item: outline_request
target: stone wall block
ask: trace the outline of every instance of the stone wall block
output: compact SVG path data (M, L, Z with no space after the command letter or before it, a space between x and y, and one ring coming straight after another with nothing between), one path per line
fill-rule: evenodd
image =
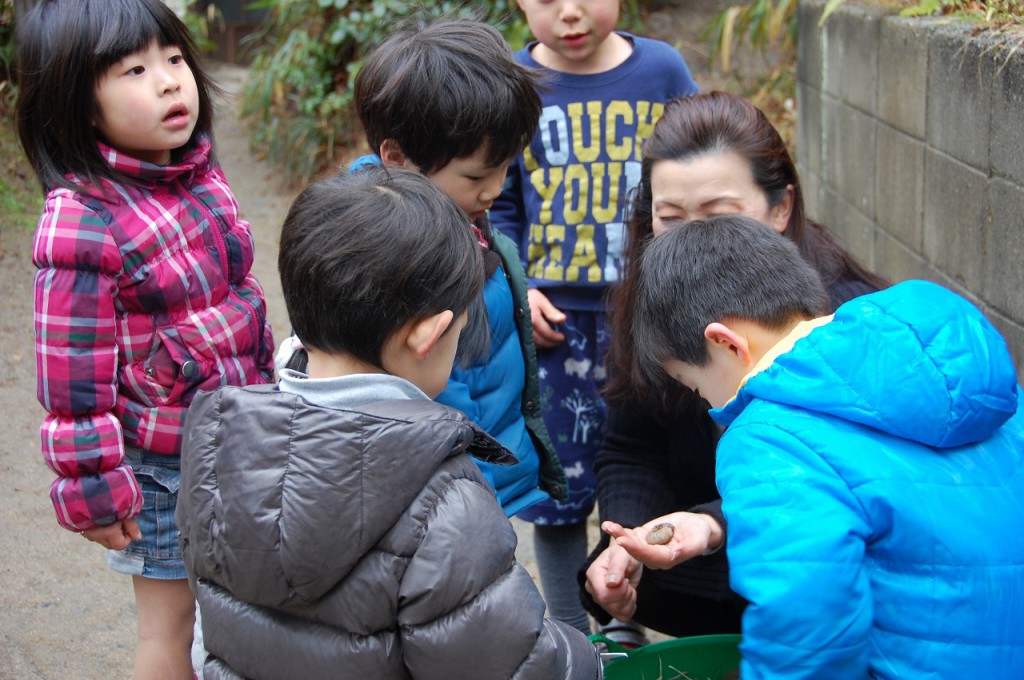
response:
M824 179L848 202L869 219L874 219L875 211L876 135L876 123L874 118L842 102L826 96L823 100L824 115L822 124Z
M935 281L939 280L936 270L915 250L911 249L884 231L880 230L876 233L875 243L874 271L894 282L912 279L921 279Z
M1018 377L1018 383L1024 379L1024 325L1000 314L996 310L981 308L989 321L993 324L1003 337L1013 358Z
M933 31L929 46L926 133L930 145L987 174L989 166L990 126L995 68L990 57L986 56L981 41L969 40L970 27L960 24L941 26Z
M887 125L878 124L876 136L875 211L878 224L899 241L920 252L922 247L922 223L925 144L917 139Z
M942 18L901 18L886 10L842 5L820 29L817 24L827 0L800 0L798 91L797 165L802 177L808 215L831 228L850 252L867 266L894 282L918 277L938 282L977 304L1004 335L1024 379L1024 48L1014 48L1016 34L989 33L974 25Z
M992 170L996 176L1007 177L1020 185L1024 185L1024 48L1010 49L1005 45L993 46L989 54L996 72L992 101L991 158Z
M833 233L841 245L862 264L870 269L874 269L875 234L876 228L872 221L857 210L857 208L832 191L825 189L822 195L826 217L823 222Z
M822 64L823 60L822 45L822 31L818 24L827 0L802 0L797 7L797 20L798 26L796 80L815 88L820 89L822 84Z
M832 231L840 240L845 241L846 234L842 231L842 226L845 222L842 207L842 199L832 190L827 182L823 182L819 190L819 197L820 213L810 215L812 219L824 225Z
M929 148L925 154L923 229L923 254L929 262L976 294L980 294L983 289L983 274L985 266L985 237L990 219L988 181L987 176L953 158Z
M876 112L876 98L878 75L879 30L881 19L892 10L873 6L845 4L841 6L827 19L823 28L826 42L824 53L826 61L823 74L825 79L822 90L843 100L852 106L872 115Z
M928 65L928 25L919 20L886 15L881 21L879 33L878 74L878 113L880 119L905 133L924 140L926 131L926 104Z
M797 161L800 165L816 175L820 175L822 171L822 99L820 90L801 82L797 82L797 104L799 112L796 128L797 134Z
M982 295L987 302L1013 318L1024 319L1024 187L1002 180L996 179L990 182L988 200L991 206L991 220L986 231L986 265L984 269L984 284Z
M797 163L797 171L800 179L802 192L804 203L805 214L814 221L823 222L821 193L822 189L822 182L820 176L814 173Z

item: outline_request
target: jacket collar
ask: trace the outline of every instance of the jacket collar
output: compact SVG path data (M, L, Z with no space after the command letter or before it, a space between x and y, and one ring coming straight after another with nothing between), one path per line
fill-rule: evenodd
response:
M749 395L744 395L744 387L754 378L771 367L779 357L792 350L797 341L805 337L818 328L830 323L835 315L828 315L798 323L790 332L765 352L750 371L741 380L736 393L728 402L718 409L712 409L711 414L714 419L721 424L731 423L739 414L750 400Z
M172 156L172 162L167 165L158 165L140 160L119 151L99 141L98 144L100 154L113 169L122 174L137 181L141 184L150 186L180 180L187 184L191 183L197 173L208 168L212 145L207 135L201 135L195 144L183 153L179 159Z

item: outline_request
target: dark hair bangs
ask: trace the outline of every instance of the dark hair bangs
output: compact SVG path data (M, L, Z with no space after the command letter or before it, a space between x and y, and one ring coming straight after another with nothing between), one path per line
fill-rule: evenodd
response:
M507 101L496 103L495 110L507 111L508 115L502 119L491 121L494 128L485 132L487 148L487 161L491 166L496 166L520 154L534 137L538 128L540 110L527 104L514 93L509 92Z
M405 25L369 54L354 82L357 111L372 150L377 151L386 139L394 139L405 155L424 173L433 173L455 159L470 156L486 147L486 161L495 167L517 156L535 135L542 106L537 90L540 81L538 73L517 63L500 33L485 23L451 19L424 25Z
M471 61L467 53L461 61L456 55L427 49L422 55L425 63L421 72L445 74L441 87L432 92L426 91L421 95L426 101L420 110L435 112L436 119L427 122L437 133L442 127L445 138L443 149L423 144L423 152L431 157L413 159L426 172L436 171L455 159L472 155L482 147L486 147L486 162L494 167L517 156L529 143L537 132L542 105L536 90L533 74L514 62L481 64ZM414 76L407 83L420 80Z
M155 39L162 48L174 45L184 48L191 45L191 35L181 30L181 22L171 21L170 17L177 18L169 8L159 14L146 2L146 11L139 11L118 0L114 0L101 12L92 12L90 29L96 31L93 42L96 61L94 71L97 76L124 57L144 49Z

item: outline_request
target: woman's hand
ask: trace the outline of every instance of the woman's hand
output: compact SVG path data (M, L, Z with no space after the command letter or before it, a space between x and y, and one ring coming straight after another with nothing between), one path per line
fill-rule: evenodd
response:
M628 529L614 522L606 521L600 527L612 537L614 544L619 546L635 559L647 567L655 569L669 569L687 560L717 549L721 546L724 540L724 532L716 520L709 515L698 513L678 512L654 519L639 527ZM658 525L668 523L674 527L672 536L667 543L661 545L648 543L647 538L649 532Z
M587 580L585 588L599 606L615 618L626 621L633 617L637 604L637 586L641 577L643 565L613 541L589 566L586 573Z

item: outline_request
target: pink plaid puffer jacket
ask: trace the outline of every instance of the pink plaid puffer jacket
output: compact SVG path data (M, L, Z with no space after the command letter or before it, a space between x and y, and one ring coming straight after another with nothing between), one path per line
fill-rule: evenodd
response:
M58 187L48 193L34 240L36 354L39 401L49 413L41 428L42 451L48 465L58 476L50 490L60 525L78 532L137 515L142 501L133 473L124 463L125 444L172 457L179 454L186 410L194 394L223 387L271 381L273 344L261 287L251 273L253 242L247 223L239 219L237 203L219 168L210 164L210 141L203 139L180 163L164 166L143 163L101 145L102 154L116 170L139 181L137 185L105 183L102 188L76 191Z

